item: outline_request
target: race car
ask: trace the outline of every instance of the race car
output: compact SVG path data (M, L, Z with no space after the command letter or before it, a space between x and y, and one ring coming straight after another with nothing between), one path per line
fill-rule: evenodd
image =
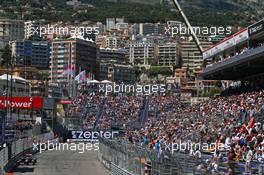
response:
M18 165L35 165L37 163L37 159L32 157L34 156L31 154L26 154L18 161Z

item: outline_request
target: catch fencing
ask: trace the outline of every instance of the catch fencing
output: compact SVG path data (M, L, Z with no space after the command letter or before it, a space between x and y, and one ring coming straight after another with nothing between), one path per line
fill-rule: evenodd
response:
M175 152L172 154L168 151L164 151L159 153L154 150L147 149L140 145L132 144L123 141L111 140L100 139L99 150L98 156L103 165L110 171L112 175L197 175L212 174L216 175L221 174L227 174L229 170L235 175L245 175L245 161L237 162L238 161L233 162L227 160L227 157L223 157L223 160L217 162L217 170L209 163L212 159L212 154L207 154L203 153L201 158L196 158L186 153L179 152ZM254 160L251 162L250 169L250 175L264 175L264 164Z
M15 141L11 143L5 144L5 145L0 152L0 175L3 175L24 153L28 151L33 150L33 143L44 143L48 141L48 140L52 140L54 137L53 133L45 133L47 134L42 134L40 135L22 139Z
M179 163L171 161L169 157L165 156L166 155L161 156L154 151L150 151L138 145L134 145L127 143L119 141L102 140L101 138L99 148L99 159L103 164L112 174L117 175L182 175L183 173L182 169Z

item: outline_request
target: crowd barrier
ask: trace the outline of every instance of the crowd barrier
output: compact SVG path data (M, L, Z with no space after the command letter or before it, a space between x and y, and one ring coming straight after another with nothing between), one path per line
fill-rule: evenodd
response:
M98 156L101 163L110 171L112 175L188 175L192 175L215 174L215 175L222 174L227 174L230 167L235 175L245 175L245 162L228 162L226 156L223 161L218 161L218 170L214 172L206 162L209 160L212 155L207 155L203 154L201 158L194 158L188 154L179 152L172 154L169 152L164 151L160 154L153 150L147 149L139 145L131 144L127 142L114 140L106 140L100 139L99 150ZM264 164L256 161L251 161L250 175L264 175Z
M182 175L183 173L180 168L180 164L176 162L170 162L166 157L162 158L157 154L153 151L150 151L140 146L127 143L123 142L106 140L100 139L99 150L99 159L106 168L114 175L178 175L176 174Z
M33 152L33 144L42 143L44 143L50 140L54 139L54 137L53 133L46 133L40 135L22 139L15 141L6 145L0 152L0 175L4 175L4 173L8 171L25 153L29 152Z

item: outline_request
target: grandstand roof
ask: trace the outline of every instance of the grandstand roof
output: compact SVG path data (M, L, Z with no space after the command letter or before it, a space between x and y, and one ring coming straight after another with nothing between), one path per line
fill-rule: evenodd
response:
M203 51L203 59L208 59L220 53L225 52L225 51L234 47L241 44L245 43L249 38L248 33L248 29L243 29L233 35L221 41L214 45Z
M239 80L256 75L264 73L264 46L254 49L250 50L247 52L243 54L235 56L222 62L216 64L210 67L205 68L204 72L200 75L205 79L214 80Z
M244 79L264 73L264 20L260 20L260 21L256 23L226 39L222 41L216 45L203 52L203 57L205 60L210 58L214 58L218 63L214 63L205 68L203 73L201 75L204 79L219 80L240 80ZM220 61L218 60L223 59Z
M8 75L7 74L3 74L5 75L0 76L0 80L8 80L6 79L11 80L11 75L6 76ZM26 79L16 76L13 75L12 78L14 80L18 80L26 82L28 82Z

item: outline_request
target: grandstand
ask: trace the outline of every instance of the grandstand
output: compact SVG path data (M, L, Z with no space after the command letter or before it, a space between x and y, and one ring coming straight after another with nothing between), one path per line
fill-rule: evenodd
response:
M151 94L147 96L135 94L101 94L97 92L97 86L83 85L75 98L66 110L65 120L69 130L90 131L97 131L118 130L123 132L118 138L108 140L100 138L99 158L112 174L146 174L150 175L199 174L264 174L264 93L263 89L264 71L263 57L264 53L264 29L262 20L237 33L203 52L205 67L202 77L208 80L221 80L240 81L240 85L236 89L229 87L218 97L211 98L193 105L187 104L182 101L180 92L170 95ZM180 143L187 144L192 143L200 145L206 144L206 147L192 145L183 149L175 148Z
M252 85L257 83L259 85L263 84L264 62L263 63L264 52L264 48L263 44L264 40L264 35L263 20L262 20L244 29L228 38L206 50L203 54L206 66L202 75L203 79L218 80L232 80L251 81Z
M127 130L124 137L126 141L122 140L115 143L115 141L109 142L102 141L103 154L105 161L114 160L118 160L123 156L131 157L121 163L117 161L115 164L135 174L142 173L141 168L143 167L145 174L264 174L263 161L264 163L264 137L263 133L264 125L264 93L263 89L264 81L264 63L263 65L264 48L263 44L264 38L264 20L261 20L204 51L203 55L204 57L205 67L202 77L209 80L222 80L239 81L240 85L235 88L231 87L226 88L222 96L210 99L204 102L190 106L182 103L177 96L149 97L149 103L147 120L140 130ZM172 145L179 142L188 143L213 143L216 145L224 145L221 150L215 146L209 149L202 149L178 150L174 153L167 149L168 145Z

